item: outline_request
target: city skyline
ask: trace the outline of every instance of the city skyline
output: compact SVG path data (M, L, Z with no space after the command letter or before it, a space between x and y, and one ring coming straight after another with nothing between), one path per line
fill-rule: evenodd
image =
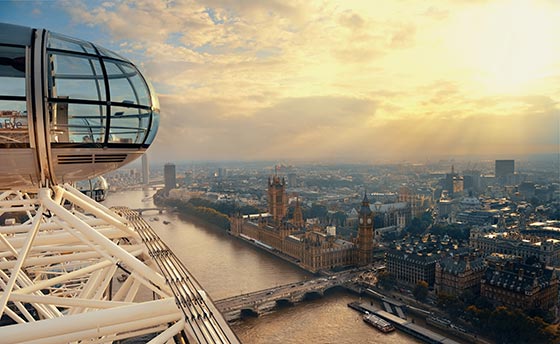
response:
M552 43L560 27L559 4L552 1L447 1L383 3L372 6L367 2L321 3L189 1L185 2L77 2L55 1L51 2L10 2L1 4L0 21L48 29L73 36L79 36L108 47L137 62L153 82L160 99L162 117L160 131L148 155L153 162L180 160L291 160L361 162L378 162L408 159L424 160L445 156L468 156L517 157L530 154L557 154L560 142L559 115L560 48Z

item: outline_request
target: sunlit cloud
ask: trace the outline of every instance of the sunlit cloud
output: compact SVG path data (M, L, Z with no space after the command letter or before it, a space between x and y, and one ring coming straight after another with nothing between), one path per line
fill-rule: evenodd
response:
M560 29L560 4L549 1L422 1L372 3L368 1L333 2L287 1L146 1L108 3L74 2L65 7L76 25L84 24L109 36L110 44L139 63L153 82L161 96L162 120L160 133L152 150L159 159L278 159L372 161L424 158L445 155L469 155L553 153L558 150L558 126L560 94L560 47L552 43Z

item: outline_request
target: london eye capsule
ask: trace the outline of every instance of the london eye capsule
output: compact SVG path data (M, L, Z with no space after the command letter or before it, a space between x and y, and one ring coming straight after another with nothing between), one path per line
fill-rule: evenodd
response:
M159 122L159 105L155 94L149 83L131 61L98 45L45 30L0 23L0 189L11 188L30 188L89 179L120 167L141 156L154 140Z

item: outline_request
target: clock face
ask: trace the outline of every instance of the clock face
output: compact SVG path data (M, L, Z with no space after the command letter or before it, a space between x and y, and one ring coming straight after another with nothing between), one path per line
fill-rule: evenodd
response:
M363 218L360 218L359 221L360 224L363 224Z
M368 224L371 224L372 222L371 218L368 218L367 221Z

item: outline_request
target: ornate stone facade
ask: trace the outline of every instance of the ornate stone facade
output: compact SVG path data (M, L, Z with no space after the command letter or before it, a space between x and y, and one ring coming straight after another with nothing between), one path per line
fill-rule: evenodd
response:
M306 228L298 199L294 213L294 217L290 220L286 219L287 209L287 198L284 187L285 183L279 177L275 177L269 181L268 197L269 201L269 214L239 216L231 218L231 234L254 242L260 245L291 257L307 270L315 272L324 269L329 269L344 266L369 264L372 260L373 238L374 234L373 227L373 214L369 206L369 202L365 196L360 213L360 223L358 233L358 237L355 242L346 241L327 234L322 228Z
M544 268L539 266L522 264L518 261L514 262L510 260L497 259L489 260L489 266L485 273L481 282L481 295L487 298L496 304L501 304L511 308L553 310L558 306L558 280L553 270L549 268Z
M477 295L480 290L480 281L484 274L486 267L484 260L480 257L476 257L467 254L463 255L456 255L452 257L446 257L436 263L435 274L435 290L436 294L444 294L458 296L467 291L471 291Z
M365 194L362 203L359 213L358 217L359 219L357 244L358 256L358 264L362 265L366 265L370 263L372 259L373 241L374 237L373 224L373 213L370 208L369 204L369 200L367 198L367 194Z
M548 266L556 267L560 266L560 240L554 239L545 239L535 236L523 235L516 233L482 233L472 230L470 237L470 246L487 254L496 253L505 254L509 254L521 257L525 260L530 257L536 257Z
M410 285L414 285L421 281L426 281L431 286L433 286L435 281L435 265L440 256L436 255L428 255L415 252L409 252L405 250L392 249L388 251L386 255L387 271L395 277L397 281Z

